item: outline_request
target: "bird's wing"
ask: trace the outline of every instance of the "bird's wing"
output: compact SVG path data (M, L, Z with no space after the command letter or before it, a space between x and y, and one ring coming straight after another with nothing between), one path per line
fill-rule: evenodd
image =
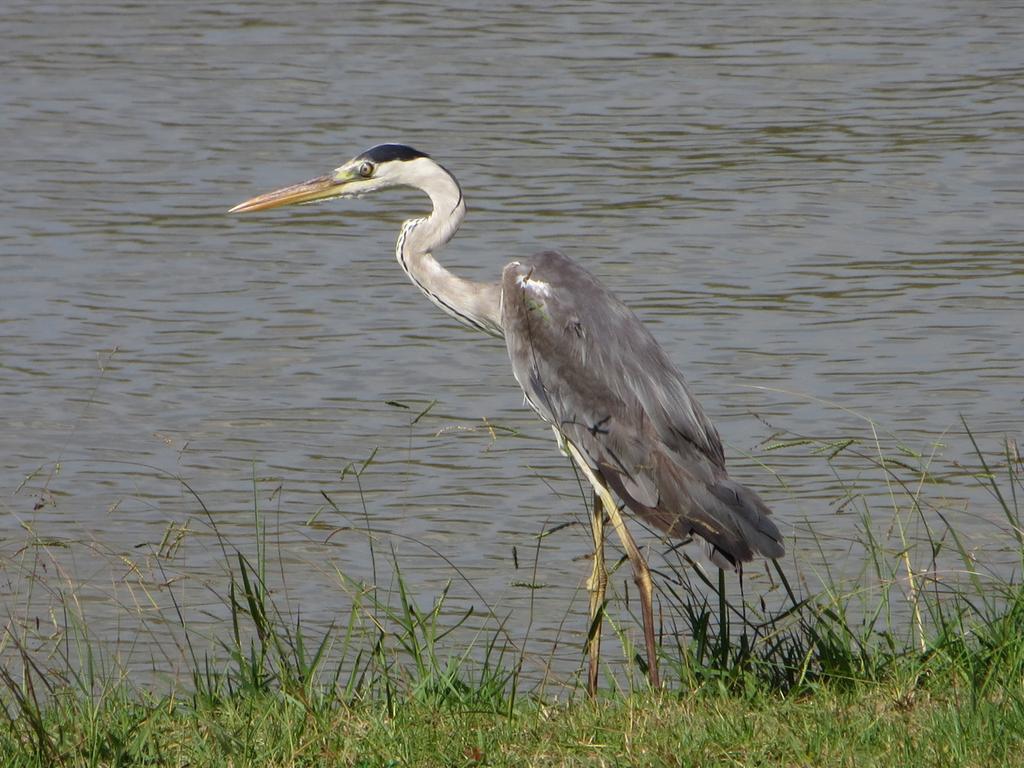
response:
M686 451L688 446L702 453L714 464L724 468L724 454L719 435L689 390L682 376L641 321L588 271L559 252L551 251L509 265L502 278L503 326L520 328L522 336L512 341L526 354L512 357L513 369L532 359L561 379L563 394L591 395L580 405L603 405L592 398L602 393L609 406L614 401L637 404L660 439L671 448Z
M586 270L558 252L546 252L506 266L502 282L502 322L514 373L534 409L575 445L633 510L673 536L699 533L730 560L749 560L755 551L775 557L782 553L778 531L767 518L769 511L755 493L728 479L719 435L688 390L681 374L637 317Z

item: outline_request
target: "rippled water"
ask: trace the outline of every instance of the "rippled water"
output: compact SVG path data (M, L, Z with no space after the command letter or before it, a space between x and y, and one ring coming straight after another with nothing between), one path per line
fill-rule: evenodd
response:
M969 455L960 415L990 447L1022 429L1024 263L1024 20L1018 6L986 2L521 4L481 11L475 3L30 3L13 0L3 10L2 185L0 316L0 502L8 614L21 621L46 612L24 595L41 567L79 596L99 637L128 635L123 607L149 615L150 632L170 616L161 579L174 580L194 626L219 615L205 583L223 587L221 558L209 521L240 549L253 549L253 502L263 510L295 605L321 621L343 608L334 568L367 580L374 574L365 536L330 528L347 525L390 531L406 576L427 597L460 569L487 603L548 641L556 635L584 574L587 537L578 526L544 540L537 556L543 591L518 588L537 550L536 534L584 511L571 471L522 401L500 342L464 331L422 299L392 261L399 221L424 210L424 201L410 194L239 218L224 211L249 195L324 172L373 143L398 139L429 152L458 175L470 204L470 217L444 258L470 277L494 280L505 260L543 248L560 247L596 272L639 312L685 372L724 436L735 474L762 491L786 532L805 540L810 523L840 561L857 515L842 514L843 491L825 461L801 450L766 451L774 434L871 437L866 423L831 403L862 413L926 455L939 440L949 461ZM1000 547L992 502L967 479L938 492L982 546ZM189 529L160 572L154 554L170 525ZM851 470L868 497L886 492L881 475ZM127 587L129 558L155 580ZM26 529L52 544L26 556ZM344 468L372 456L358 483ZM567 665L578 660L578 638L568 633ZM457 599L479 600L460 582Z

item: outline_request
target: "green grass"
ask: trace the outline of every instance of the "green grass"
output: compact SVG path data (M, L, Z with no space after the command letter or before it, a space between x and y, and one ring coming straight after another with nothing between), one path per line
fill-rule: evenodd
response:
M871 765L888 766L1019 765L1024 763L1024 715L1018 690L967 705L956 692L892 683L844 693L823 687L812 694L788 697L759 690L741 696L716 690L670 695L645 694L555 705L526 701L503 713L463 706L437 706L413 699L402 701L391 714L376 701L313 710L287 695L246 693L215 700L154 700L112 697L96 705L75 697L58 701L48 710L45 723L53 741L43 755L11 729L0 737L0 754L7 755L5 765L182 765L197 766L350 765L354 766L589 765Z
M0 672L0 766L211 765L471 766L476 765L877 765L923 766L1024 765L1024 590L1018 580L989 572L942 504L928 500L943 483L933 455L917 453L873 435L869 440L815 440L790 435L773 441L768 450L802 450L825 457L840 479L846 468L881 473L888 491L885 500L863 498L851 481L844 504L862 520L854 543L863 566L855 577L833 572L825 556L813 574L801 566L800 554L772 570L779 598L771 606L755 594L739 600L677 553L659 565L660 600L676 624L660 647L666 690L650 691L644 683L644 666L614 611L607 615L620 640L625 667L605 670L606 689L592 702L577 689L557 696L523 677L524 659L507 640L506 618L479 623L472 608L452 609L446 589L423 605L409 592L395 552L376 551L374 565L389 563L393 587L386 591L339 574L339 585L351 598L351 611L325 631L311 632L299 616L280 607L267 575L275 569L260 509L254 508L254 552L247 557L223 537L197 494L200 515L217 535L225 566L224 607L229 618L210 651L174 603L192 676L163 689L141 687L91 639L79 605L41 576L33 552L63 544L35 538L18 551L30 589L51 589L61 632L49 643L44 632L8 621L0 646L6 664ZM988 455L965 426L964 438L976 461L945 468L983 487L1000 521L1003 538L1024 562L1020 509L1021 462L1012 443ZM367 519L366 537L372 548L381 546Z

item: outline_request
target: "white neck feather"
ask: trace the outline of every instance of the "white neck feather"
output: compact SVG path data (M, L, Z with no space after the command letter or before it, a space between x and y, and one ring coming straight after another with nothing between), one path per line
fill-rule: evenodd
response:
M427 157L402 163L401 177L395 182L423 190L431 199L434 208L429 216L404 222L396 246L397 260L411 280L432 302L465 325L498 337L503 335L500 319L500 286L496 283L480 283L455 276L433 257L433 251L438 250L451 240L465 216L465 204L459 184L448 172Z

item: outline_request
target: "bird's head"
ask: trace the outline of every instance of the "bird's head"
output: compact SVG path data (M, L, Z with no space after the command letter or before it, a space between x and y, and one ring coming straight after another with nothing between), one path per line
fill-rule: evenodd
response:
M357 197L391 187L402 186L421 186L418 182L441 168L424 153L402 144L381 144L367 150L325 175L254 197L235 206L228 212L235 213L259 211L286 205L312 203L338 198Z

